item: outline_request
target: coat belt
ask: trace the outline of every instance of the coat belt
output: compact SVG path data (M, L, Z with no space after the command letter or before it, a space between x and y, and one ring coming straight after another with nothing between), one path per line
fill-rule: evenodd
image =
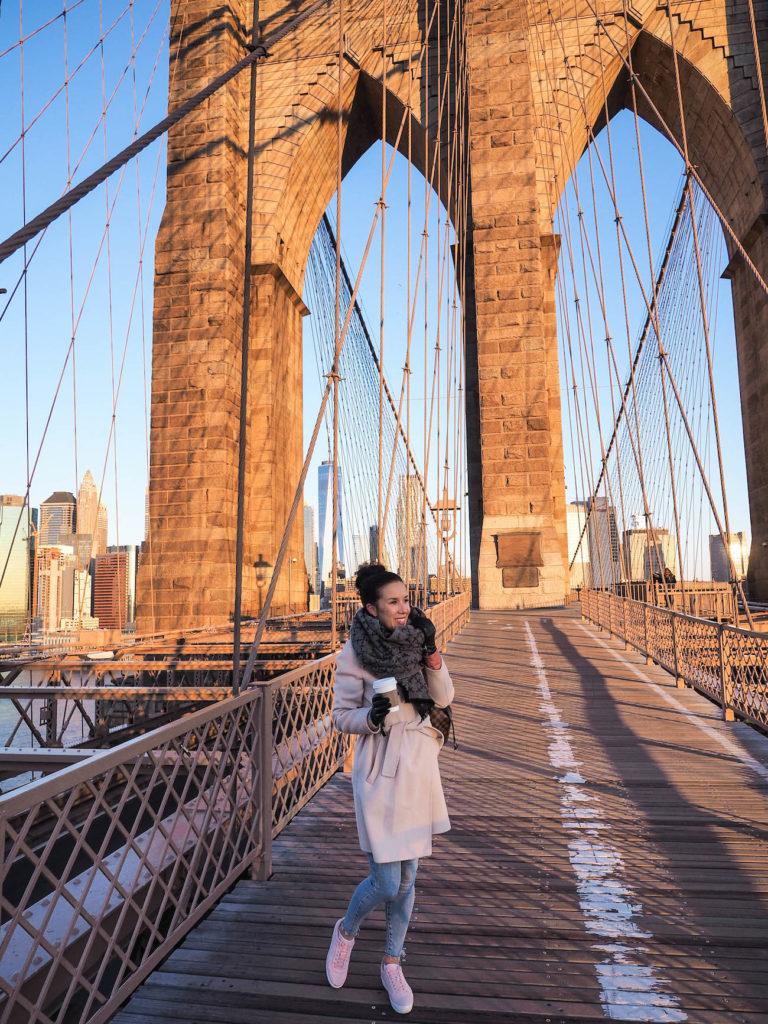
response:
M393 725L387 734L385 755L381 770L381 775L392 778L396 775L400 759L406 723L400 722Z

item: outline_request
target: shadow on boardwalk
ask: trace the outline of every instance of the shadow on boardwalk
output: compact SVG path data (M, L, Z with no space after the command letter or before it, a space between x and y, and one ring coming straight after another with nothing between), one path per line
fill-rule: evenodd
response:
M767 784L737 755L741 748L768 764L768 741L718 721L716 709L691 691L675 691L671 678L578 622L570 612L477 613L447 654L456 683L459 750L440 755L453 830L435 841L435 855L422 863L405 967L416 994L414 1022L583 1022L613 1019L719 1024L768 1022L768 919ZM357 942L347 987L337 993L324 982L324 958L331 927L366 867L356 841L349 780L339 774L275 841L273 878L267 883L241 882L135 994L115 1021L131 1024L179 1021L236 1024L308 1024L333 1021L364 1022L395 1018L378 983L384 915L373 916ZM735 738L737 753L723 746Z

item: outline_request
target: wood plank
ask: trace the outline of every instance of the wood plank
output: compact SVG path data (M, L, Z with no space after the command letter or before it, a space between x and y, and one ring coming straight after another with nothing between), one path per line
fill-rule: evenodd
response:
M418 1024L588 1022L614 1019L687 1021L691 1024L766 1024L768 1017L768 783L750 767L750 757L768 765L768 740L721 723L711 703L692 691L677 691L669 676L582 626L569 611L473 614L471 624L451 645L447 657L457 689L455 708L460 749L441 753L441 768L453 826L420 867L405 966L417 999L409 1019ZM119 1024L195 1022L202 1024L316 1024L333 1020L359 1022L394 1018L378 980L384 915L374 912L360 934L346 987L336 992L324 982L324 959L330 931L367 865L357 846L349 777L336 776L274 842L274 877L268 882L241 881L136 993L116 1019ZM569 784L558 761L565 740L582 782ZM545 704L527 628L533 635L555 713ZM685 707L691 718L663 698L666 693ZM651 685L634 674L633 665L650 677Z

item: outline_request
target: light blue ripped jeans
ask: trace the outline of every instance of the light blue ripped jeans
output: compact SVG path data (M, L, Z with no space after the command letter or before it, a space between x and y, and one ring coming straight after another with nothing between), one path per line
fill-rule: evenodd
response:
M406 935L415 900L415 882L418 866L418 859L380 863L374 861L372 855L367 853L371 873L356 888L351 898L342 926L346 934L355 937L365 917L384 902L386 922L385 955L399 958L402 954Z

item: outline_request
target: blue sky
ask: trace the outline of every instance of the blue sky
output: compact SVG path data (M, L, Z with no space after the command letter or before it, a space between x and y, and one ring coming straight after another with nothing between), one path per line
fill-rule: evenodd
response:
M140 157L138 179L134 164L108 182L110 203L114 203L109 232L110 274L105 234L105 189L99 189L73 211L71 264L68 217L51 226L30 265L27 281L30 449L33 461L46 425L46 418L71 342L74 304L76 389L73 385L73 359L68 359L32 486L32 502L36 505L54 489L73 489L87 467L104 486L104 498L110 510L110 542L134 542L142 539L146 477L145 387L150 367L153 241L163 204L164 148L159 141ZM27 216L34 215L66 189L68 161L72 169L85 151L74 180L78 180L130 141L138 110L143 131L165 114L167 99L167 0L140 0L132 10L126 0L103 2L103 27L111 29L102 48L92 49L99 36L99 3L82 0L65 20L59 20L24 44L24 100L26 124L51 99L49 108L28 131L25 142ZM0 61L0 94L6 100L0 135L0 165L0 231L4 238L22 223L21 88L18 7L5 2L0 9L0 51L13 47ZM26 460L24 290L19 288L0 324L5 392L2 415L3 453L0 462L0 492L23 492ZM386 367L394 391L399 387L405 332L405 235L407 162L398 156L388 192L386 279ZM728 439L729 490L734 528L748 528L748 520L729 286L722 282L716 342L717 379L724 436ZM343 186L343 242L353 274L357 268L378 194L380 152L374 147L352 169ZM645 125L642 134L654 247L659 251L680 184L681 164L668 142ZM622 113L613 122L622 212L632 241L642 252L643 222L636 187L636 157L632 124ZM379 313L379 241L374 242L360 298L375 336ZM306 331L305 358L305 431L311 429L320 388ZM51 4L25 3L25 34L56 12ZM615 262L608 261L609 318L622 320ZM21 253L0 266L0 286L13 290L22 266ZM423 180L414 172L414 241L420 240ZM116 419L117 455L109 441L114 383L123 365ZM631 317L636 331L644 318L641 298L631 295ZM605 190L598 190L598 211L610 226L612 213ZM414 349L414 379L421 390L421 342ZM68 89L51 100L64 77L83 61ZM134 66L130 59L132 41L143 37ZM109 101L105 135L100 119L105 95ZM436 260L433 253L430 292L436 294ZM141 274L138 255L143 234L147 234ZM307 497L313 504L316 475L312 473ZM119 537L116 524L115 474L119 509ZM321 439L315 463L325 455ZM0 297L0 312L9 297Z

